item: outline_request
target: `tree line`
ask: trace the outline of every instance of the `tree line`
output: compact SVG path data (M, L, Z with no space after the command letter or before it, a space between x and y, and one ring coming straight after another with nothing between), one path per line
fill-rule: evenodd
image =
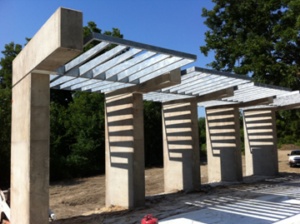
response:
M212 0L215 4L214 8L210 10L203 8L202 13L208 30L205 34L206 45L200 47L200 51L205 55L214 54L214 60L208 65L214 69L244 75L251 75L255 81L288 87L294 90L299 90L300 74L299 70L300 60L300 0L283 0L279 1L267 0L246 0L242 1L230 0ZM105 145L104 95L98 93L76 92L50 89L50 177L51 181L69 178L89 176L104 173ZM10 174L10 137L11 123L12 61L22 49L22 45L12 42L5 45L2 52L3 56L0 60L0 181L0 187L9 186ZM145 162L146 167L163 166L162 142L161 103L144 102ZM300 110L291 110L277 112L277 132L279 145L292 143L300 145ZM205 137L205 118L199 118L200 151L203 156L206 152ZM103 33L94 22L90 22L83 29L84 36L88 36L92 32ZM112 31L106 31L102 34L123 38L119 29L113 27ZM84 49L90 49L96 43L92 43ZM242 118L239 119L242 125Z
M200 47L200 51L206 56L210 54L214 54L214 59L209 65L211 68L222 71L231 72L242 75L250 75L256 82L286 87L292 90L300 90L300 0L246 0L242 1L232 0L213 0L214 4L213 9L209 10L205 8L202 9L202 17L206 18L205 23L209 30L205 34L205 45ZM283 110L276 113L276 119L278 140L278 144L291 144L300 145L300 112L298 108L293 110Z

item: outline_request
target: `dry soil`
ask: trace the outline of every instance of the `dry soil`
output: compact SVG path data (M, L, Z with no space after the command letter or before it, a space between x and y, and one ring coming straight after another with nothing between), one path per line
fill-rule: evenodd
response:
M103 175L87 178L78 179L50 184L50 206L58 218L54 223L70 224L89 223L139 223L145 214L151 213L160 219L173 215L197 209L195 206L188 206L184 203L179 203L184 201L215 194L232 194L236 189L251 186L258 188L264 186L268 186L264 181L266 177L261 177L258 179L244 178L244 183L236 183L232 185L211 185L207 184L207 165L204 163L200 165L202 189L197 192L186 194L183 192L179 192L172 194L163 194L163 168L153 168L145 170L146 186L146 203L145 207L132 210L127 210L121 207L115 207L105 208L105 176ZM289 152L297 147L291 145L286 145L278 150L278 157L280 174L275 179L281 178L282 181L300 177L300 168L290 168L287 161Z

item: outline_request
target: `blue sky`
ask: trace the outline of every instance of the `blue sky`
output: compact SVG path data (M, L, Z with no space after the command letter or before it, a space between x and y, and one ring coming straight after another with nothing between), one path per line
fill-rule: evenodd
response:
M59 7L65 7L83 12L83 25L86 25L88 21L94 21L102 31L111 30L114 28L119 28L126 39L197 55L197 61L189 66L207 67L206 64L212 61L212 57L206 57L200 53L199 47L205 44L204 40L205 36L204 34L207 29L201 16L202 8L204 7L210 9L214 6L211 0L122 0L48 0L44 1L38 0L0 0L0 50L4 50L4 45L12 41L22 45L26 42L25 37L32 37L45 22L55 11Z
M121 0L49 0L45 1L37 0L0 0L0 48L2 52L4 45L12 41L23 45L26 42L24 37L32 37L45 22L55 11L59 7L64 7L81 11L83 12L84 26L89 21L94 21L103 31L110 30L114 27L120 29L126 39L180 51L197 55L198 61L192 65L203 67L213 59L206 58L200 52L199 47L205 44L204 39L204 34L207 29L201 16L201 12L203 7L211 9L213 5L210 0Z

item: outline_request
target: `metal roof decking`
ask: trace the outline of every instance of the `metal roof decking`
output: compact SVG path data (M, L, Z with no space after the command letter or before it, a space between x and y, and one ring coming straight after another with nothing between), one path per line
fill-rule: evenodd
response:
M100 43L58 69L56 74L50 74L50 87L56 89L105 93L129 87L138 86L149 81L180 68L196 60L196 56L194 55L172 50L149 45L122 39L104 35L93 33L91 37L87 40L87 44L94 40ZM300 103L299 94L291 94L291 90L278 87L253 83L250 78L245 76L222 72L196 67L192 67L185 70L181 71L181 83L155 91L142 94L145 101L165 102L195 98L198 102L198 106L208 107L212 106L235 105L241 107L247 107L255 105L263 104L274 107L284 107ZM231 93L226 94L226 91Z
M180 84L163 89L154 93L149 93L144 95L144 99L161 102L165 102L180 99L195 97L212 94L223 89L223 90L231 87L234 88L234 95L213 100L201 101L199 100L198 106L208 107L235 104L239 106L244 106L248 103L252 102L255 104L263 103L267 104L270 103L271 99L290 93L289 89L273 86L253 83L250 78L240 75L210 70L196 67L193 67L186 70L182 71L182 81Z
M290 92L281 96L276 97L273 101L272 103L265 105L260 105L243 108L241 109L250 109L269 108L273 108L276 110L282 110L295 109L300 108L300 91L294 91Z
M294 91L289 94L287 94L283 96L277 97L279 98L274 99L274 102L269 106L274 106L279 108L285 109L285 107L300 107L300 91Z
M194 55L140 43L104 35L94 33L90 38L87 43L93 40L99 41L99 44L82 54L57 70L57 74L50 75L50 87L56 89L84 91L96 92L100 92L104 93L123 88L144 83L154 78L184 66L196 60L196 56Z
M284 88L274 86L258 84L253 82L246 84L238 85L236 90L234 91L234 95L230 97L227 97L213 101L203 102L198 103L199 106L203 106L205 107L222 105L231 104L236 104L240 106L240 107L244 107L249 103L261 100L261 103L266 105L272 104L275 99L282 96L289 95L291 92L291 90ZM268 100L271 100L272 98L272 102L268 102ZM265 103L264 101L265 98Z
M223 90L230 88L235 88L239 85L251 82L251 79L246 77L232 74L215 71L196 67L193 67L182 71L182 79L181 83L171 87L164 88L160 91L153 93L144 94L144 99L152 101L164 102L173 100L180 99L195 97L212 94L218 91Z

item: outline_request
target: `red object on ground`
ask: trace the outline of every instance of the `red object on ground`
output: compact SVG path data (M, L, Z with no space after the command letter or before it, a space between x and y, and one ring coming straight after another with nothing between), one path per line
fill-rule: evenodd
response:
M151 214L146 215L141 221L141 224L158 224L158 219L153 217Z

